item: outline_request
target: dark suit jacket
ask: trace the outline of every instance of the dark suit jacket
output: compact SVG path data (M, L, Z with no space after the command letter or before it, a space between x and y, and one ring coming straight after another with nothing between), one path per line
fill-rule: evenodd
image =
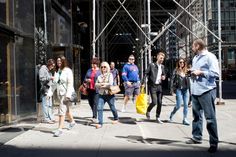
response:
M142 83L143 84L146 80L148 77L148 85L153 85L155 84L158 72L158 67L157 63L150 63L147 69L146 69L144 77ZM162 66L161 64L162 74L160 75L166 75L165 69L163 64Z

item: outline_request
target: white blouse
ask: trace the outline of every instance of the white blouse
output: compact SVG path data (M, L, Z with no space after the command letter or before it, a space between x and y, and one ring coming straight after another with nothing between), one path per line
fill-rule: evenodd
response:
M52 96L56 88L57 90L57 94L61 96L65 96L69 98L71 97L72 93L72 92L76 91L74 89L74 84L73 73L71 69L67 67L65 67L65 68L61 70L61 74L60 75L60 71L56 72L54 76L53 85L49 90L48 95L48 96Z

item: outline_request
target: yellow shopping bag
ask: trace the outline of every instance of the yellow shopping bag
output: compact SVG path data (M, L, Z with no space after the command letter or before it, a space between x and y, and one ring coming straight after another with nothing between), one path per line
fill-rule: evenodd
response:
M137 113L142 114L146 114L148 103L147 98L148 100L148 96L145 92L144 87L141 87L141 91L139 95L137 96L136 103L136 109Z

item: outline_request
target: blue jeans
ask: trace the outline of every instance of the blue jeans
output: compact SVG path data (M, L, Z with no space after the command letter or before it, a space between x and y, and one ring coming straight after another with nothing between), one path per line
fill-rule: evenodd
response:
M114 120L118 120L118 116L117 111L115 107L115 96L113 95L99 95L97 110L98 112L98 118L99 124L101 124L102 126L103 122L103 109L106 102L107 102L112 112L114 119Z
M187 118L188 110L189 93L189 89L176 89L176 105L173 110L171 114L173 115L178 111L181 106L182 102L183 102L184 107L183 112L183 117L184 119Z
M46 121L54 120L53 111L52 101L52 97L51 97L48 99L46 99L46 96L42 96L42 108L43 116L43 120Z
M213 89L199 96L193 95L192 96L192 107L193 111L192 132L193 139L197 141L201 141L202 140L202 136L203 118L202 120L203 114L202 116L203 112L206 119L207 126L207 130L209 134L209 141L211 146L217 146L218 144L218 138L217 125L215 109L215 103L216 93L216 89Z

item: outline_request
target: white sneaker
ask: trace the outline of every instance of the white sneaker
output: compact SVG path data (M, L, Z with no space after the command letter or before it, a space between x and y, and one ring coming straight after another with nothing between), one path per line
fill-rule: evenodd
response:
M123 105L121 112L124 112L122 113L126 112L126 107L127 106Z
M61 129L59 129L54 132L54 137L58 137L62 135L62 133L63 133Z
M157 118L156 121L157 123L162 124L163 124L163 123L160 118Z

